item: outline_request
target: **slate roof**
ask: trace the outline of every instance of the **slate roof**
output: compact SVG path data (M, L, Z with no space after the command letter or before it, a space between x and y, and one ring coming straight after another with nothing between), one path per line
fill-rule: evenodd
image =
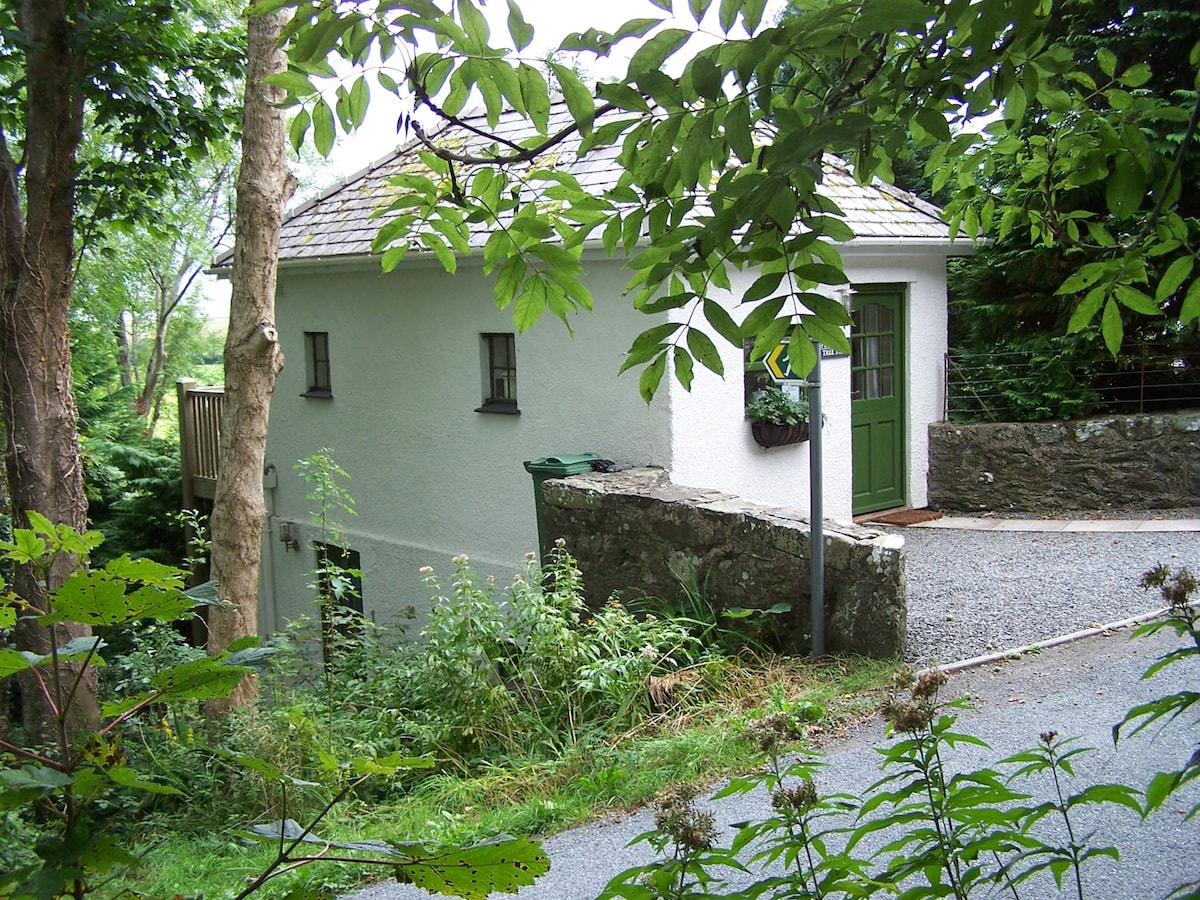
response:
M372 239L388 218L372 216L402 191L388 182L402 172L428 172L418 155L421 146L415 139L289 213L282 228L279 259L292 261L369 256ZM827 157L826 176L820 191L840 207L860 241L916 239L920 242L949 243L948 231L937 208L909 193L878 181L866 186L858 184L842 161ZM614 185L620 173L616 148L603 148L578 159L579 136L573 134L540 159L553 156L556 163L597 194ZM465 124L517 144L537 137L527 121L513 113L505 113L495 129L490 129L483 114L464 119ZM448 126L434 133L438 144L472 156L487 153L495 140L474 134L465 126ZM549 132L553 134L570 123L570 117L563 103L552 107ZM471 247L481 248L489 232L482 224L471 233Z

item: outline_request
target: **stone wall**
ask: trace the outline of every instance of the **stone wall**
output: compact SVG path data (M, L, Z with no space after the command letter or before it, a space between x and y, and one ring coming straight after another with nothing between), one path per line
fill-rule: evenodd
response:
M736 607L766 609L784 601L792 610L779 618L781 645L790 652L806 652L810 646L810 533L808 520L797 511L754 504L720 492L674 485L662 468L640 468L612 474L591 473L545 482L543 515L547 540L565 539L568 550L578 559L591 603L601 604L616 591L629 598L646 595L674 599L684 594L675 573L695 573L717 609ZM825 526L826 649L830 652L889 658L903 654L906 634L906 593L902 537L829 522Z
M945 510L998 510L1034 514L1086 509L1155 509L1200 506L1200 412L1169 415L1134 415L1069 422L963 425L940 423L930 426L929 506Z

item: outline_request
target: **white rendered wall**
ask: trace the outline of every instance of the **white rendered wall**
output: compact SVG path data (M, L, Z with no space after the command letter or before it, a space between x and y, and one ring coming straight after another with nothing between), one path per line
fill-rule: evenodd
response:
M634 336L657 321L634 311L621 293L629 274L613 261L592 260L587 271L597 311L572 318L575 338L551 315L516 340L520 416L481 414L479 333L513 331L509 311L496 311L489 284L473 261L462 261L457 276L420 262L383 277L372 264L281 270L276 316L287 361L273 398L267 460L278 471L278 488L266 491L270 523L264 539L262 630L269 633L300 614L312 614L310 500L293 464L327 446L347 472L359 514L345 521L348 545L362 554L365 611L383 622L410 604L421 610L429 598L417 570L426 564L448 577L451 557L463 552L504 586L536 543L532 481L521 461L550 454L592 451L621 462L664 465L678 484L719 489L754 501L809 510L809 443L765 450L755 445L745 418L742 351L717 338L727 373L723 380L698 364L690 394L668 376L649 408L637 393L638 370L615 374ZM847 273L855 284L896 284L905 287L909 504L927 503L928 423L942 419L946 323L945 259L940 252L878 253L850 247L842 251ZM852 519L850 360L823 360L825 515L840 522ZM304 331L329 332L333 400L305 398ZM289 521L302 549L289 552L279 539L279 525ZM739 297L755 276L743 272L732 286ZM746 313L725 297L736 318Z
M372 266L281 270L276 315L286 360L272 403L267 462L278 469L278 487L268 492L269 532L265 540L263 631L277 630L284 620L311 613L311 500L293 464L327 446L349 474L358 514L345 521L348 545L362 555L364 611L383 620L410 603L421 609L428 598L417 569L426 564L448 577L451 557L462 552L504 585L536 545L533 487L522 461L557 453L593 452L614 460L670 467L670 424L665 395L648 408L637 392L637 372L616 376L624 353L636 335L653 321L633 310L620 293L629 275L613 262L590 265L588 281L596 311L571 318L575 337L549 313L528 332L516 336L518 416L475 413L481 402L480 332L514 332L509 311L497 311L488 280L471 261L461 261L458 275L448 275L435 265L410 265L385 277ZM304 331L329 332L333 399L305 398ZM291 521L302 550L289 552L279 540L279 525Z
M715 488L759 502L810 510L809 442L764 450L755 443L744 415L743 360L741 350L717 338L726 373L723 380L698 364L690 393L674 382L670 384L673 442L672 480L679 484ZM941 420L944 403L943 368L947 337L947 307L945 257L942 251L881 252L870 247L846 247L842 252L845 271L853 285L896 284L905 295L906 350L907 498L910 506L921 507L927 503L928 424ZM822 360L824 514L827 518L848 523L853 517L850 359ZM751 310L737 306L736 300L754 280L755 273L742 273L734 278L732 292L714 296L739 320Z
M744 370L743 350L715 336L726 372L722 379L697 363L690 393L673 380L670 386L674 442L672 480L679 484L721 490L759 503L810 510L809 442L767 449L757 446L745 417ZM823 435L824 517L850 522L852 500L850 454L851 429L849 420L850 368L849 358L822 360L822 402L826 420ZM731 291L709 296L724 304L738 322L754 308L738 306L737 300L757 277L757 272L733 273Z

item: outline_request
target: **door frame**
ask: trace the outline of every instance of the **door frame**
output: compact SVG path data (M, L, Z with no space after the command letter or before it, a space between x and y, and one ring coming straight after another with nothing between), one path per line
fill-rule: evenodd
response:
M893 332L894 390L893 398L896 404L897 422L896 436L893 441L893 453L898 471L898 497L880 504L869 500L862 508L858 505L853 458L851 478L852 512L857 515L906 504L910 495L909 474L909 461L910 443L908 431L909 419L908 386L908 285L901 283L866 283L851 285L850 307L852 312L860 301L865 302L884 296L895 299ZM853 455L856 400L853 395L854 385L854 355L852 352L850 385L851 395L851 450ZM850 338L853 346L855 332L852 326Z

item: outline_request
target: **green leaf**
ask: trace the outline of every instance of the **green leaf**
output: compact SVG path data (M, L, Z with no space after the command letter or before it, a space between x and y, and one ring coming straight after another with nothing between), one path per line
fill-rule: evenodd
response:
M314 145L322 157L328 157L333 148L336 132L333 111L324 99L320 99L313 105L312 120L314 128Z
M541 278L536 277L526 280L523 288L517 296L513 308L513 320L519 332L524 332L534 325L545 310L547 303L547 286Z
M805 334L799 329L794 329L788 344L788 364L792 372L804 377L811 372L817 361L817 350Z
M713 300L706 298L703 303L703 311L706 319L715 330L731 344L739 347L742 343L742 337L741 330L734 320L721 304Z
M1145 170L1135 155L1128 151L1121 151L1116 157L1106 185L1106 203L1110 212L1119 219L1134 215L1140 207L1145 194L1146 182Z
M690 391L694 376L694 367L692 358L684 347L675 345L673 354L675 378L686 391Z
M34 664L18 651L7 649L0 649L0 679L10 676L18 672L32 668Z
M790 317L782 317L774 320L759 332L752 348L751 359L762 359L781 342L792 326Z
M700 24L713 0L688 0L689 11L697 24Z
M1200 279L1196 279L1191 283L1186 294L1180 313L1180 322L1186 326L1193 319L1200 318Z
M709 100L716 100L721 96L724 73L722 69L707 56L699 55L689 65L688 69L695 92L702 98Z
M288 127L289 140L293 151L298 155L303 145L312 121L309 112L302 108L292 118Z
M1139 88L1149 82L1153 74L1150 66L1144 63L1140 63L1129 66L1117 79L1128 88Z
M688 41L692 34L690 30L675 28L661 31L644 44L635 52L628 65L629 78L635 81L641 76L653 72L660 72L666 60ZM670 0L665 8L670 9Z
M494 289L496 304L498 309L505 309L516 297L526 275L527 267L523 257L514 255L504 262L497 274Z
M508 10L507 25L509 33L513 40L516 50L520 51L525 49L532 42L534 35L534 28L526 22L520 9L515 0L508 0Z
M1102 287L1097 287L1089 292L1073 312L1068 324L1067 333L1077 333L1087 326L1092 320L1106 298L1108 292Z
M439 892L469 900L486 900L495 893L517 893L519 888L533 884L535 879L549 870L550 862L539 846L525 837L458 850L450 850L401 864L405 878L418 887L432 894Z
M819 283L836 286L848 284L849 280L844 271L839 267L822 263L811 263L797 267L794 271L794 275L797 280Z
M1155 299L1161 304L1173 295L1190 275L1194 266L1194 257L1189 255L1176 259L1168 268L1160 280L1156 290Z
M785 301L778 297L771 300L759 303L744 320L740 329L743 340L756 336L773 321L782 309Z
M595 104L592 93L583 83L574 70L566 66L550 61L550 66L556 77L568 108L582 135L590 134L595 113Z
M639 381L639 392L646 403L650 404L661 382L665 369L666 356L664 351L642 371Z
M1123 337L1123 325L1117 303L1110 298L1105 304L1101 324L1101 330L1108 350L1114 357L1118 355Z
M859 23L866 32L885 32L917 30L922 28L927 20L937 17L922 0L870 0L863 5L859 15Z
M723 361L717 348L711 339L701 330L694 328L690 328L687 333L687 344L692 354L707 368L719 376L723 376L725 371Z
M801 317L804 328L808 335L826 346L845 354L851 353L850 344L842 328L817 317L805 315Z
M151 584L142 586L130 591L130 580L114 576L107 570L76 572L52 595L52 612L40 618L43 623L49 624L70 620L91 625L107 627L147 618L168 622L179 618L193 607L193 601L178 588L164 588Z
M742 297L741 302L746 303L751 303L759 301L774 295L783 279L785 273L781 271L768 273L759 276L755 281L746 291Z
M1161 311L1152 298L1140 291L1126 285L1117 285L1114 292L1117 300L1123 305L1143 315L1160 315Z
M118 766L105 770L113 782L122 786L144 791L148 793L162 795L177 795L182 796L183 792L172 786L149 780L145 778L126 766Z

